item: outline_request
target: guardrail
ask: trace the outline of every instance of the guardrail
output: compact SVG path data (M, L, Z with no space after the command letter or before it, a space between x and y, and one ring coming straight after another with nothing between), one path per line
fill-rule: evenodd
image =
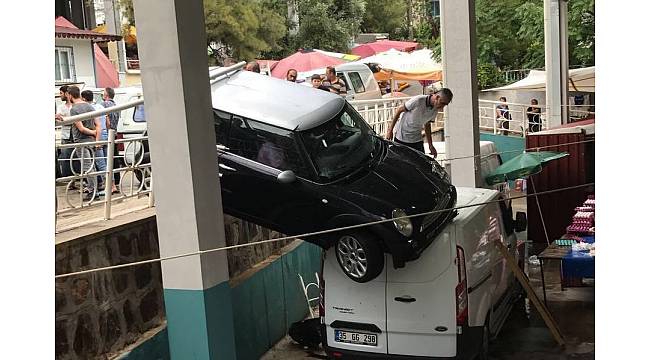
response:
M524 104L509 102L503 103L498 101L484 100L479 100L479 129L497 134L525 137L527 133L540 131L548 128L546 116L546 106L537 106L540 110L539 116L528 118L530 104ZM354 100L349 102L360 114L364 119L378 134L383 135L397 108L413 97L396 97L373 100ZM596 113L588 110L594 105L563 105L569 107L569 117L571 122L581 120L592 116ZM431 128L444 128L445 111L439 113ZM508 107L498 109L504 105Z
M152 187L151 166L148 157L148 136L144 135L123 139L116 139L116 131L111 129L108 133L108 140L78 143L62 144L56 144L57 164L62 176L55 178L56 200L56 215L62 214L82 208L104 205L104 219L111 219L111 208L114 203L130 198L148 196L148 207L154 206L154 199ZM91 119L142 104L144 100L138 100L109 108L64 118L63 121L57 121L57 126L72 125L76 122ZM114 183L114 178L119 180L115 194L111 191ZM99 183L103 183L103 192L99 191ZM62 194L63 200L59 200Z

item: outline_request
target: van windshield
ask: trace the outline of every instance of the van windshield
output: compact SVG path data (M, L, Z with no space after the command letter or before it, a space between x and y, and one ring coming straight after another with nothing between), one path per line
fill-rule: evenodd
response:
M331 180L341 177L353 172L369 162L377 156L381 141L375 136L373 131L357 112L347 103L342 111L330 121L312 129L300 132L301 138L310 157L316 168L319 177Z

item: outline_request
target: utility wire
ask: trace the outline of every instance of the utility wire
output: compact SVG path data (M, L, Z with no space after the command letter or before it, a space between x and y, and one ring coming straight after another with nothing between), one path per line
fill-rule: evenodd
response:
M381 220L319 231L297 235L259 241L205 250L201 250L189 253L175 255L146 260L85 270L63 274L55 275L55 279L67 278L67 277L123 268L169 260L227 250L273 242L291 240L332 233L340 231L360 228L394 221L399 219L410 218L414 218L433 214L483 205L509 200L554 193L570 190L590 187L595 185L595 183L588 183L579 185L529 194L511 197L474 204L468 205L457 206L453 208L437 210L399 217Z
M498 155L512 153L521 153L521 150L507 150L509 151L495 152L484 155L470 155L457 157L453 158L444 159L441 161L448 161L461 159L465 159L477 157L488 157L494 155ZM561 146L565 146L586 143L595 142L595 139L586 140L566 143L563 143L552 145L543 146L530 148L528 149L524 149L524 151L531 151L550 148Z

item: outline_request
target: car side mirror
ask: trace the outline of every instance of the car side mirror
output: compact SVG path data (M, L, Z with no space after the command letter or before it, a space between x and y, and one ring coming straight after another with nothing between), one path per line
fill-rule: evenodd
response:
M515 224L515 231L517 232L521 232L526 230L527 228L527 218L526 213L522 212L518 212L516 213Z
M278 174L277 180L281 183L286 184L293 183L296 179L297 178L295 174L292 170L285 170Z

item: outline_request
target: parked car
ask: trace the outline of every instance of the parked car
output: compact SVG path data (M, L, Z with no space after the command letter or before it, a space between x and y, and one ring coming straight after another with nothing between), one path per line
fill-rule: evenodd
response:
M496 202L488 203L501 198L498 191L486 189L458 188L458 202L459 206L478 205L460 209L458 216L441 231L431 245L423 251L418 260L406 264L404 268L393 269L389 255L385 260L388 266L374 279L363 284L352 282L336 263L336 249L330 249L324 253L322 268L320 312L324 348L331 359L475 359L487 359L488 342L500 329L521 293L521 289L494 243L501 242L515 258L521 259L514 230L523 231L527 225L521 221L513 226L513 218L502 212Z
M381 139L343 97L246 71L240 71L212 84L215 129L219 151L219 168L224 212L290 235L307 233L383 220L394 220L361 228L343 230L325 235L303 238L322 247L335 249L337 260L344 274L356 282L369 282L384 270L385 253L391 254L391 264L396 268L404 267L406 262L417 259L455 214L451 209L456 201L456 191L444 169L434 160L415 150ZM403 216L433 211L442 210L436 213L408 219Z
M366 64L354 62L342 64L335 66L337 77L341 78L346 83L347 93L346 99L349 101L356 100L363 100L380 99L382 95L381 91L372 71ZM311 87L311 83L310 79L311 75L316 74L324 75L326 69L319 69L311 71L298 73L298 79L304 80L303 85Z

